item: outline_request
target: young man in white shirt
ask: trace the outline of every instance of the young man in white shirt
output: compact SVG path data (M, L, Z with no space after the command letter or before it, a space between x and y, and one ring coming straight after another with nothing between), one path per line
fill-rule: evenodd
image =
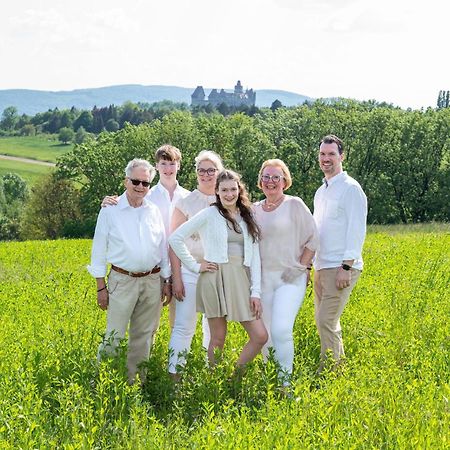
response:
M162 216L158 208L150 202L145 200L151 183L157 171L145 160L135 159L129 162L125 170L125 184L126 190L118 199L117 205L101 209L98 218L92 248L91 263L87 269L97 282L97 304L103 310L107 310L107 325L104 339L98 350L98 360L105 354L114 354L129 325L129 338L127 359L128 379L129 383L133 383L138 372L138 364L148 358L154 329L159 320L162 296L171 296L169 282L170 273L167 244ZM108 263L112 265L107 284L105 279ZM145 382L145 370L139 371L141 382Z
M180 151L177 147L167 144L158 148L155 153L155 157L156 169L159 175L159 180L157 184L150 189L147 198L157 206L162 214L167 238L168 238L172 214L175 206L179 200L186 197L190 191L180 186L177 180L177 175L180 165L182 156ZM173 329L175 318L176 303L169 298L164 302L164 306L169 304L169 320L171 329ZM157 333L155 328L154 333Z
M346 304L363 268L362 249L366 233L367 199L359 183L343 171L344 149L341 139L333 135L323 137L319 147L319 165L325 176L323 185L317 190L314 199L314 218L318 227L320 245L314 260L314 268L315 318L321 342L321 362L318 372L323 371L328 351L332 352L334 361L337 365L344 356L340 319Z

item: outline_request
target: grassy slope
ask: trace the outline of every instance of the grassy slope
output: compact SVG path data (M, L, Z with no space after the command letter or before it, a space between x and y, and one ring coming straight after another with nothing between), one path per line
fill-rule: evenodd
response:
M9 137L0 137L0 154L2 154L21 157L43 161L56 162L57 157L67 152L72 147L69 145L64 145L46 135L37 135L39 136Z
M41 176L50 172L53 168L46 166L37 165L19 161L6 160L0 159L0 176L10 172L18 174L30 184L34 184Z
M31 137L0 137L0 154L26 158L49 162L56 162L57 157L63 154L72 148L70 145L63 145L49 135L40 135ZM47 174L53 168L25 162L0 159L0 176L9 172L13 172L18 174L30 184L34 184L43 174Z
M273 365L264 366L259 359L251 366L241 387L226 382L245 338L239 326L231 326L223 363L212 372L205 368L199 333L194 337L193 350L183 382L176 390L172 388L165 372L169 331L165 311L149 366L151 377L144 390L126 385L122 366L106 361L97 370L94 363L96 348L104 328L105 314L96 308L94 283L84 269L89 257L90 241L0 243L0 374L0 448L52 448L68 446L72 448L444 448L450 447L449 364L450 338L448 329L449 305L450 237L448 226L439 232L416 229L408 233L379 228L369 234L365 247L365 271L352 296L342 319L348 361L345 372L340 376L329 374L322 379L315 378L319 343L314 323L311 288L296 321L294 337L296 348L293 400L283 397L275 389Z

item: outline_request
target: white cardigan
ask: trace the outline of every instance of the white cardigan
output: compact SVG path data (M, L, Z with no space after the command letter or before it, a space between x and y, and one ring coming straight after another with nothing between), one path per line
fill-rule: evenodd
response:
M228 263L228 242L227 221L219 212L216 206L212 206L202 210L179 227L169 236L169 243L173 250L184 265L190 270L197 273L200 271L200 264L196 261L188 250L184 240L198 231L200 236L204 251L204 260L217 263ZM260 298L261 288L261 265L258 242L253 242L252 236L248 233L247 224L243 220L240 224L244 239L244 265L250 268L251 280L251 296Z

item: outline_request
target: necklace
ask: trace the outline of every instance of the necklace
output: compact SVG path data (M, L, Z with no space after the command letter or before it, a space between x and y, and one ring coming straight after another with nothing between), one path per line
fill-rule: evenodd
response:
M272 210L279 206L283 200L284 198L284 193L282 196L275 201L273 202L269 202L266 197L264 204L264 207L268 210Z

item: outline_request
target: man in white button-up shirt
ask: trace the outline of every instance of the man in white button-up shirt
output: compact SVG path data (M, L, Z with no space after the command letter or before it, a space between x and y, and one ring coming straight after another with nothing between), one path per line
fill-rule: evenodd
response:
M97 280L97 301L100 308L107 311L107 324L104 341L100 345L98 352L98 360L104 354L114 354L120 341L124 338L129 323L129 337L127 361L129 383L134 382L138 369L138 364L148 358L155 323L159 322L161 295L170 295L170 287L168 283L170 272L164 223L158 208L145 200L151 183L156 173L155 169L145 160L134 159L127 164L125 183L126 191L119 197L117 205L101 209L98 218L92 248L91 263L88 267L88 272ZM107 287L105 280L108 262L111 266ZM145 380L145 371L140 371L141 381Z
M155 204L159 209L163 219L166 235L168 238L171 219L174 208L179 200L186 197L191 192L179 185L177 178L177 174L179 170L182 157L181 152L177 147L169 144L165 144L156 149L155 156L156 169L159 175L159 180L157 184L151 188L146 196L146 200L148 200ZM168 297L162 306L166 306L169 302L169 318L171 329L173 329L175 318L175 301L171 301ZM117 205L118 196L106 196L102 202L102 206ZM152 334L155 334L159 325L159 321L155 323L155 328Z
M342 141L336 136L328 135L322 139L319 150L319 165L325 176L323 185L317 190L314 200L314 218L318 228L320 244L314 262L315 273L314 278L315 308L315 318L321 342L321 361L319 372L323 370L327 352L331 351L337 364L344 356L340 317L363 268L362 249L366 233L367 199L359 183L343 171L344 150Z

